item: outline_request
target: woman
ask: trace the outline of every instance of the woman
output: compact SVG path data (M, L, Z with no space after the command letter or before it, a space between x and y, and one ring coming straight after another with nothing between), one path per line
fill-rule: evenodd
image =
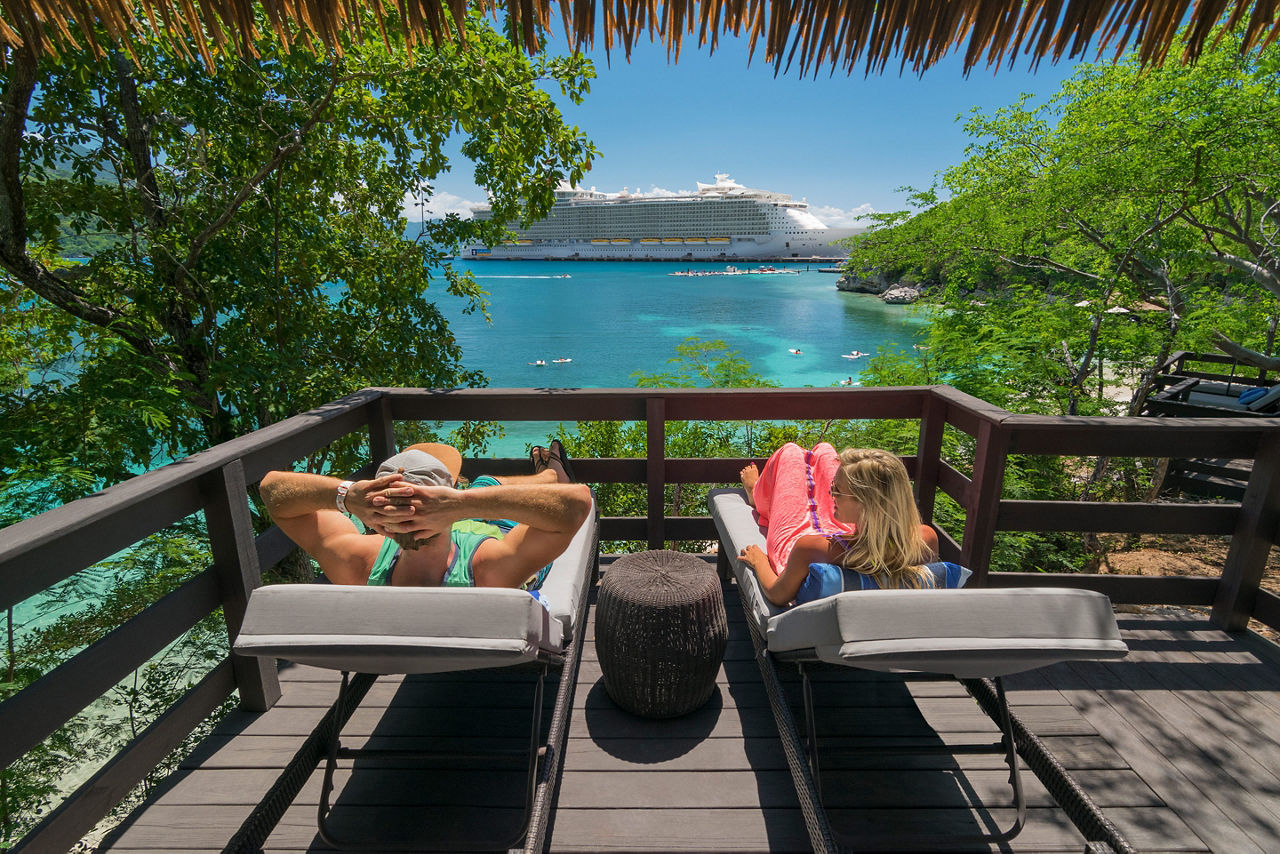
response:
M838 454L830 444L821 443L809 451L789 442L772 455L761 473L753 463L740 471L748 502L755 506L760 525L767 530L767 552L752 544L738 556L753 569L769 602L783 607L795 600L812 563L835 564L871 577L879 587L935 587L934 573L923 564L936 559L938 544L936 532L921 523L905 467L895 455L880 449L847 449Z

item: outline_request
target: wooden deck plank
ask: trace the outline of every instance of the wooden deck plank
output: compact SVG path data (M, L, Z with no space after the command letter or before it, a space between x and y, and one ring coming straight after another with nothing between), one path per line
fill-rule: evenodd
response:
M1191 652L1140 649L1131 652L1129 660L1141 664L1144 678L1174 698L1177 704L1164 707L1167 717L1175 721L1183 732L1215 732L1219 737L1214 752L1214 758L1244 786L1280 793L1280 714L1280 692L1270 692L1270 703L1264 703L1242 692L1223 690L1220 686L1228 683L1222 679L1211 679L1197 666L1200 660ZM1166 633L1148 630L1134 634L1141 640L1152 638L1164 639Z
M1066 665L1085 687L1065 690L1064 694L1119 752L1148 785L1170 805L1205 845L1210 840L1217 850L1243 853L1264 851L1237 824L1228 813L1238 811L1229 804L1213 802L1213 777L1195 766L1202 759L1181 733L1163 733L1159 731L1161 717L1156 711L1124 687L1107 665L1085 662ZM1225 800L1219 790L1217 800Z
M152 806L111 849L113 854L131 851L220 851L243 820L239 807L213 805L194 811L184 806ZM424 837L445 841L463 837L475 827L494 821L495 810L454 807L447 818L417 810L378 806L358 806L333 811L334 828L355 838L373 838L390 843ZM333 851L317 837L314 805L296 805L287 810L263 850L288 851ZM502 813L502 824L509 825L519 817L517 809ZM174 849L175 840L182 840L181 848Z
M572 852L688 851L804 853L811 850L799 809L675 809L655 811L642 808L604 810L560 808L555 815L555 851ZM113 848L114 854L220 851L224 837L235 829L237 817L225 807L210 807L203 816L173 808L156 808L127 843ZM972 833L979 824L953 810L875 810L839 810L834 817L855 833L862 828L901 833L925 824L941 832ZM1084 842L1059 810L1032 808L1015 850L1030 852L1080 852ZM331 851L315 835L314 815L310 809L295 807L287 811L276 834L263 847L262 852ZM394 840L412 832L403 825L405 810L364 806L347 810L344 825L351 832L384 833ZM1007 824L1011 818L1010 810L992 810L981 821ZM938 850L988 850L988 846L963 846L943 841ZM460 827L475 817L460 811L452 827ZM185 840L179 848L174 845L175 837ZM655 813L664 821L654 823Z
M1084 839L1061 810L1054 808L1028 809L1026 825L1014 842L1000 846L958 840L980 833L988 833L1010 826L1014 817L1012 809L995 808L975 813L957 809L921 809L908 807L855 810L851 809L833 810L830 814L833 826L842 830L844 838L855 840L869 833L899 839L922 832L941 837L930 844L913 840L907 850L970 851L1015 850L1021 852L1078 852L1084 849Z
M1119 617L1135 651L1131 659L1108 665L1071 664L1007 678L1010 704L1137 848L1144 851L1280 851L1280 668L1201 619L1124 614ZM683 718L650 722L624 713L607 697L592 643L586 644L571 716L561 788L549 835L552 851L808 851L809 842L738 605L730 601L730 648L708 706ZM1007 822L1007 782L1000 755L865 757L836 754L837 748L865 745L942 745L994 740L995 727L956 681L910 682L882 674L833 668L813 672L824 758L824 785L833 826L851 832L882 827L975 830L978 823ZM336 696L338 675L318 668L281 667L284 699L261 715L235 713L182 764L186 776L174 777L103 852L220 851ZM457 748L478 742L523 748L528 718L528 676L477 673L453 677L384 677L377 681L342 736L349 747ZM334 821L356 832L447 834L506 820L516 811L493 806L492 792L516 788L511 771L414 769L403 760L372 764L340 762ZM1030 773L1023 770L1032 806L1028 827L1006 850L1079 852L1084 842ZM314 773L262 851L325 851L313 829L320 772ZM799 715L799 681L782 666L784 689ZM442 805L423 808L423 797Z
M564 809L557 812L555 851L569 852L694 851L741 851L808 852L812 851L799 810L767 810L754 813L735 810L663 810L664 826L653 826L652 816L639 809L584 810ZM953 815L954 810L910 811L916 818L895 815L893 810L841 811L835 816L845 826L857 829L874 828L892 832L915 828L918 820L944 830L973 833L975 822ZM1084 841L1058 810L1029 810L1027 827L1018 841L1017 851L1080 852ZM941 850L989 850L989 846L963 847L944 842ZM998 810L993 817L1006 823L1011 819L1009 811Z

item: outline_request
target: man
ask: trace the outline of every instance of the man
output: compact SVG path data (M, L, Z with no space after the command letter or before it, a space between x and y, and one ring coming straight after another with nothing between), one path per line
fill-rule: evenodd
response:
M451 446L433 443L417 444L383 462L375 479L353 482L319 474L271 471L261 481L261 493L274 522L317 562L328 579L339 584L418 586L537 587L551 561L563 553L592 508L591 491L584 485L571 483L563 465L564 451L554 441L550 450L534 448L535 474L530 476L480 477L466 490L456 488L462 455ZM346 514L352 514L377 534L363 535Z

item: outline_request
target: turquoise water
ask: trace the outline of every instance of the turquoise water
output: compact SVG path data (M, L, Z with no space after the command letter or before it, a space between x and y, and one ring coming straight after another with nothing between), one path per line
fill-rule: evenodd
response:
M856 381L867 359L843 359L842 354L857 350L874 354L882 348L905 350L922 338L927 318L909 308L886 305L874 296L836 291L837 274L818 272L818 265L774 265L798 272L794 275L710 276L688 277L669 275L686 269L721 271L726 265L661 262L490 261L455 262L459 268L470 271L490 297L491 324L478 315L461 315L462 301L449 297L439 300L463 349L463 364L486 372L491 387L635 387L635 374L668 371L676 346L690 337L722 340L749 362L755 372L788 387L836 387L842 379ZM507 437L488 449L497 456L523 455L526 444L542 440L555 424L509 425ZM570 363L554 364L552 359L571 358ZM738 261L739 269L757 266Z
M680 263L638 262L471 261L455 263L472 273L491 298L492 325L476 315L462 316L448 307L461 301L441 301L464 351L464 364L485 371L493 387L562 386L585 387L634 387L633 373L665 371L677 345L690 336L723 340L750 362L755 371L786 386L831 387L857 373L864 361L840 358L853 350L874 353L879 347L906 348L921 339L925 318L907 308L883 304L876 296L837 292L836 275L801 265L775 265L799 272L795 275L677 277L668 274L689 268ZM698 270L724 270L723 264L694 266ZM569 364L550 364L554 358L573 358ZM537 359L547 360L546 367L530 366Z

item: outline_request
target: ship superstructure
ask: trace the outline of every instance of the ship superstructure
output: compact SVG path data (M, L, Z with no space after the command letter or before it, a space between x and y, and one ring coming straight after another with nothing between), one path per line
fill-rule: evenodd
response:
M563 185L555 191L556 201L548 217L525 228L508 225L515 236L497 247L469 246L463 255L469 258L518 259L647 260L719 260L844 258L848 251L831 243L864 230L856 228L829 228L809 211L807 201L794 201L790 195L745 187L719 173L714 184L698 183L696 193L653 197L624 191L610 194ZM489 218L491 209L485 204L472 211L477 218Z

